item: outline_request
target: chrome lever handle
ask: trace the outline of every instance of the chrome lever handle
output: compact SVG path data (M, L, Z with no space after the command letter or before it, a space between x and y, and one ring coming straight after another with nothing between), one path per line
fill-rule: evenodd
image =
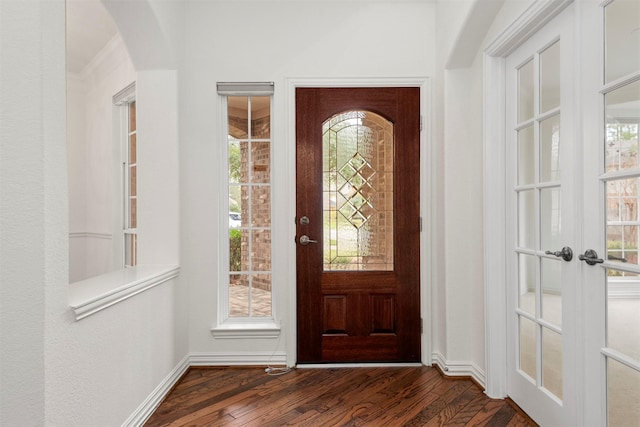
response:
M593 265L604 262L604 260L599 258L595 250L591 249L587 249L584 254L579 255L579 260L584 261L589 265Z
M310 239L307 235L303 235L299 237L299 243L304 246L308 245L310 243L319 243L315 240Z
M564 246L561 251L551 252L553 251L545 251L545 254L549 255L553 255L562 259L568 262L572 260L573 256L573 252L571 248L567 246Z

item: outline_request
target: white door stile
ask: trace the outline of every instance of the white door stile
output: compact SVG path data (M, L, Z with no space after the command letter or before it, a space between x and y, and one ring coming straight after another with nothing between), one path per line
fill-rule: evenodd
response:
M598 171L604 163L604 152L597 148L604 135L602 120L594 119L605 117L601 96L597 90L602 79L603 63L601 55L594 54L594 49L599 49L604 35L601 14L600 0L588 0L580 3L577 13L579 14L580 36L579 56L581 68L578 95L581 118L592 118L592 120L580 120L579 133L583 174L582 206L593 206L591 210L582 212L583 230L599 230L605 219L604 208L601 202L604 198L604 187L600 185ZM583 420L602 426L606 426L606 412L602 405L604 398L603 393L606 388L606 377L604 373L604 362L598 352L603 345L604 329L604 292L601 284L605 276L604 268L580 268L581 298L581 312L580 323L582 330L581 352L584 365L580 377L580 390L584 390L582 394L581 415ZM603 233L592 233L582 232L582 249L593 248L601 254L605 246L605 237Z

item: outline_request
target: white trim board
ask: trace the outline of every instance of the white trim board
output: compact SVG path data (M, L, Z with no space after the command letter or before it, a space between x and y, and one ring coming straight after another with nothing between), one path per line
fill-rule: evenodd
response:
M226 353L191 353L189 357L189 366L259 366L282 365L286 364L286 354L282 351L270 352L248 352Z
M173 369L141 404L122 425L123 427L136 426L142 426L153 413L168 394L187 371L190 367L190 356L186 355Z
M368 368L391 367L420 367L425 366L421 363L330 363L328 364L300 364L296 365L296 369L321 369L344 368Z
M81 238L92 238L110 240L113 238L111 233L86 232L69 232L69 237L70 239Z
M438 366L444 374L445 376L452 377L457 377L466 376L470 377L482 387L486 389L485 382L485 372L473 362L467 361L449 361L439 352L434 352L432 355L432 363Z

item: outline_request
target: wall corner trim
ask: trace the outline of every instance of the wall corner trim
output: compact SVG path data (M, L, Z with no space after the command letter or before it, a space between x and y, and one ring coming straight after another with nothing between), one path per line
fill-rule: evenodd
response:
M469 361L449 361L439 352L432 352L432 364L437 365L444 374L444 375L452 377L469 377L479 384L484 389L486 389L485 382L485 372L473 362Z

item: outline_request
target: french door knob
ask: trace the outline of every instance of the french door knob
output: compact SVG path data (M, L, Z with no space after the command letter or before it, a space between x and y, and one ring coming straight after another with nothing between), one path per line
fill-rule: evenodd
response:
M579 255L579 260L584 261L589 265L593 265L604 262L604 260L599 258L595 250L591 249L587 249L584 254Z
M562 259L568 262L572 260L573 256L573 252L571 248L567 246L565 246L559 251L551 252L553 251L546 251L545 254L549 255L553 255Z

